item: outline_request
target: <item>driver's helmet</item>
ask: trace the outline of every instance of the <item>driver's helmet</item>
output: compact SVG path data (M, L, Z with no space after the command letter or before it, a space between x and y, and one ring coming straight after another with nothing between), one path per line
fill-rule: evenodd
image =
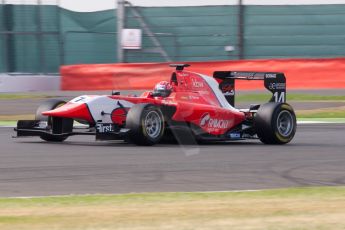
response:
M171 84L167 81L162 81L158 83L157 83L154 88L154 95L160 96L163 97L168 97L171 93L173 88Z

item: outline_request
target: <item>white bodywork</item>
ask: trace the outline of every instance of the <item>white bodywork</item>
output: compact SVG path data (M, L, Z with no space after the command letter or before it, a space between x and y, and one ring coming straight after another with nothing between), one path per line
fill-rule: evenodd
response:
M107 96L92 96L84 95L73 99L68 103L79 104L87 104L88 107L93 118L95 122L101 121L101 123L112 123L111 116L112 111L117 108L120 108L119 102L123 107L130 108L133 106L133 103L123 100L119 100L113 99ZM103 111L103 116L102 114Z
M197 74L200 76L205 80L216 96L219 102L223 108L228 109L232 111L239 112L239 110L230 105L221 91L220 91L218 82L213 78L206 75L201 74Z

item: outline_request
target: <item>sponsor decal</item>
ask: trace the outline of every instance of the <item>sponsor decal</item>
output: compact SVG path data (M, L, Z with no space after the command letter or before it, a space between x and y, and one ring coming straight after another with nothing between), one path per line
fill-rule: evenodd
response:
M97 125L96 123L96 128L98 133L105 133L114 132L114 129L112 124L106 124L98 123Z
M276 74L266 74L265 77L269 79L275 79L276 78Z
M198 79L192 78L192 84L194 88L203 88L204 86L204 82L200 81L196 80Z
M254 78L254 77L256 73L254 72L231 72L231 76L238 77L244 77L250 79Z
M76 98L70 101L73 103L85 103L88 98L88 96L80 96Z
M90 96L85 95L77 97L73 99L68 103L72 103L79 104L87 103L100 96Z
M173 101L167 99L163 99L162 102L163 104L168 105L174 105L177 104Z
M39 121L38 124L38 128L43 128L41 129L47 128L48 124L48 122L46 121Z
M228 84L226 83L221 86L221 90L223 94L223 95L228 96L233 96L235 95L234 86L232 84Z
M200 126L202 127L206 126L206 125L210 118L210 114L208 113L204 113L206 114L202 115L200 122Z
M213 118L211 117L209 113L204 113L201 117L200 122L200 126L205 128L216 129L227 129L229 126L229 122L230 121L221 119Z
M179 75L183 77L188 77L190 75L186 73L180 73Z
M282 90L286 88L286 83L270 83L268 88L271 90Z
M230 133L229 136L231 139L240 139L241 138L241 134L239 133Z

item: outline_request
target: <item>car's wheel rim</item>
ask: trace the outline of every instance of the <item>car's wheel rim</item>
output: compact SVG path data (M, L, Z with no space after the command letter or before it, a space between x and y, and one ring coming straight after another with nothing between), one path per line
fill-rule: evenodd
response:
M284 137L288 137L292 133L294 126L294 120L292 114L288 111L284 110L279 113L277 120L277 128L280 135Z
M144 127L148 136L153 139L157 138L160 134L162 127L162 121L160 116L158 112L154 111L150 111L146 116L144 122L145 127Z

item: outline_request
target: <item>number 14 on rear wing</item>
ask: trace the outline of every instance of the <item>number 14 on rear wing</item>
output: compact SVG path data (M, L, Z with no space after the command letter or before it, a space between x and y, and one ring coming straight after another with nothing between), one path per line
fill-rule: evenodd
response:
M264 81L264 87L271 92L272 92L272 96L269 102L275 102L286 103L286 78L283 73L275 72L260 72L238 71L216 71L212 76L220 82L219 87L230 104L234 107L235 101L235 80L260 80Z

